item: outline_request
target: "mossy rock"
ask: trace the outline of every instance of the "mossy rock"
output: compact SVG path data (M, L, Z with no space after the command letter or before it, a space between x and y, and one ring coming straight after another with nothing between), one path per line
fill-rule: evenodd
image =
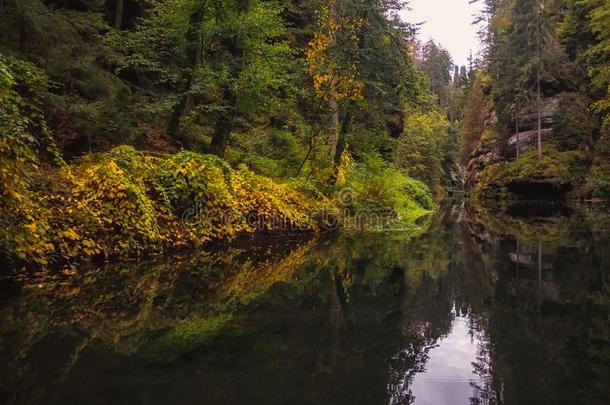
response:
M536 200L546 194L550 194L556 197L565 197L566 193L580 186L584 181L590 161L590 155L583 151L572 151L560 152L548 146L543 152L542 158L538 158L537 151L528 152L517 161L501 163L485 168L481 174L480 180L471 192L471 196L477 200L493 199L499 201L520 197L525 197Z

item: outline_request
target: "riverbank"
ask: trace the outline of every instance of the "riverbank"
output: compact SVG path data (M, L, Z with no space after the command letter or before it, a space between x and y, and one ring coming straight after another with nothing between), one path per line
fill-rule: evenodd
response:
M348 162L342 167L339 179L331 191L323 193L313 184L297 180L285 183L256 174L243 165L233 168L226 162L215 156L186 151L175 154L156 154L139 151L129 146L122 146L105 153L87 156L72 164L33 172L31 181L4 195L0 208L5 226L0 232L3 250L8 254L5 262L37 266L87 261L95 259L134 258L199 247L212 242L230 242L240 237L261 234L319 233L338 229L347 225L361 230L395 225L406 226L436 208L428 188L374 157L359 162Z

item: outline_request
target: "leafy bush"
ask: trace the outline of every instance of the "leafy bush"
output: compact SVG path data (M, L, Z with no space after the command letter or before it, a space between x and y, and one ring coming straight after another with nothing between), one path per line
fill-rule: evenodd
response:
M75 178L68 199L67 213L71 214L77 211L87 220L78 226L91 241L96 240L95 245L82 252L87 254L104 252L105 256L131 255L154 251L158 251L164 240L159 230L157 205L148 196L143 181L122 169L114 160L109 159L85 169L82 175Z
M29 63L0 57L0 188L1 192L0 207L0 249L10 255L20 259L42 264L47 264L47 255L53 250L53 246L49 241L49 226L46 215L32 189L34 178L39 175L39 161L38 157L40 153L49 153L61 161L41 110L41 95L47 88L47 77L39 70Z
M434 202L427 186L423 183L411 178L387 162L378 154L366 154L361 162L348 164L344 186L353 192L352 201L347 202L356 210L370 210L393 213L397 219L410 220L421 216L434 207Z
M184 151L174 155L153 156L140 152L129 146L122 146L103 154L88 157L56 173L44 173L52 178L52 184L39 196L30 189L22 192L29 197L16 207L12 206L13 214L5 219L12 228L2 239L3 245L13 258L26 262L46 264L50 261L67 260L96 256L113 257L139 256L150 253L161 252L168 247L177 248L197 245L216 240L230 241L239 235L261 231L290 231L317 230L316 224L310 216L319 203L291 187L257 175L243 165L234 171L228 164L217 157ZM20 232L15 232L15 225L19 226ZM3 204L8 204L9 199L3 199Z

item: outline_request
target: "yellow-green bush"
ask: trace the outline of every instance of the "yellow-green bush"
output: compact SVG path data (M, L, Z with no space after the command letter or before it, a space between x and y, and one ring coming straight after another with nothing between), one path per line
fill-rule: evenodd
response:
M386 219L391 222L393 218L399 221L410 222L426 214L436 207L428 187L423 183L413 179L387 162L379 154L365 155L361 162L347 162L345 172L345 179L338 185L343 188L340 192L339 202L348 208L352 209L356 214L365 214L369 211L371 215L383 214Z
M81 218L85 218L85 222L81 226L89 238L96 241L96 254L100 248L106 256L138 254L157 250L164 240L159 230L157 205L151 200L142 181L127 174L124 169L120 168L114 160L109 160L87 167L82 175L75 178L69 198L67 209L67 215L73 215L80 213Z
M242 165L235 171L225 162L214 156L183 152L173 155L154 156L140 152L129 146L122 146L103 154L87 157L69 167L44 173L50 180L47 189L37 192L26 187L21 192L29 198L11 199L13 212L10 235L3 235L3 245L12 258L24 262L46 264L51 261L82 259L94 256L115 257L138 256L151 253L159 253L168 248L180 248L199 245L212 241L230 241L241 234L269 231L317 230L316 224L311 215L319 204L291 187L255 174Z
M269 178L258 176L242 165L238 169L233 177L233 185L237 198L241 203L242 212L251 214L248 220L248 226L251 230L255 228L266 230L284 229L289 231L293 230L316 229L316 224L312 222L311 215L320 208L319 204L308 198L303 194L288 186L277 183Z
M231 180L234 175L233 170L223 161L215 156L198 154L184 151L172 156L156 160L155 168L147 180L152 193L156 201L163 205L178 219L184 219L187 224L187 239L198 244L217 239L227 240L246 230L240 208L240 202L236 199Z
M39 176L40 166L38 155L42 153L49 153L58 158L58 154L55 148L40 107L41 102L40 97L47 87L47 78L40 70L28 63L11 59L6 59L0 55L0 245L0 251L21 260L46 265L48 256L54 249L49 237L50 229L47 213L40 203L40 198L32 190L35 177ZM14 90L18 86L29 96L27 100Z

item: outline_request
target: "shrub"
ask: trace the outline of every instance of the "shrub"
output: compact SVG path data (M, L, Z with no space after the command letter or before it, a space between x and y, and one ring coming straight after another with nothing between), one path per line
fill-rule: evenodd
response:
M215 156L184 151L175 155L157 160L157 167L148 180L151 190L156 200L165 206L176 218L190 222L188 239L198 244L205 243L215 239L228 240L234 238L237 234L246 230L240 207L240 203L235 197L232 181L233 171L228 164Z
M68 198L67 214L71 215L77 212L82 221L78 226L86 238L95 242L93 246L86 246L85 242L81 243L84 254L99 253L103 251L105 256L117 256L136 255L159 250L165 241L160 232L158 221L158 208L146 193L146 188L143 181L119 166L116 161L111 158L86 168L79 176L74 178L71 192Z
M273 230L282 228L286 230L311 230L316 228L310 217L318 205L303 194L288 186L277 183L271 179L259 176L255 174L242 165L238 169L233 177L233 183L237 200L242 203L242 212L254 214L253 218L257 219L260 229ZM255 224L250 221L248 225L252 231Z
M43 264L47 264L47 257L53 250L49 235L50 227L47 220L48 214L40 204L40 198L32 189L34 178L39 176L39 163L38 154L49 153L61 162L40 107L42 94L46 91L47 79L45 75L31 64L17 60L0 58L0 246L0 250L20 260Z
M86 157L79 162L56 173L45 173L52 181L39 195L28 188L22 192L28 199L2 199L3 209L11 208L12 215L4 219L11 228L2 235L2 245L14 259L31 263L46 264L50 261L81 259L95 256L114 257L141 256L145 254L161 252L168 247L177 248L203 244L214 240L231 241L241 234L264 231L295 230L317 230L316 224L310 216L317 206L316 202L292 187L255 174L242 165L235 171L225 162L215 156L184 152L173 155L154 156L139 152L129 146L122 146L102 154Z
M428 188L425 184L411 178L387 162L378 154L366 154L361 162L351 163L347 168L345 185L353 192L353 200L347 202L356 210L370 210L389 213L399 219L410 220L421 216L434 207L433 200Z

